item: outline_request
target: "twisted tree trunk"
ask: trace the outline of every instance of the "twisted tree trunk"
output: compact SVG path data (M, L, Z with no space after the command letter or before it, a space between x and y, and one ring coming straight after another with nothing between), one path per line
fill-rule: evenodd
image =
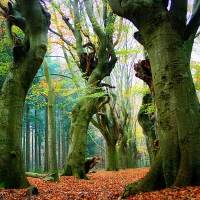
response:
M74 29L69 25L68 21L66 22L74 34L76 41L76 48L80 61L79 68L81 69L86 80L86 84L89 88L86 93L87 97L75 105L72 111L72 119L70 133L70 140L68 156L67 165L65 171L62 175L72 175L79 178L87 179L84 166L85 158L87 132L89 123L93 115L100 109L100 105L105 98L103 97L90 97L100 91L99 87L101 87L101 81L107 76L109 76L117 60L113 47L112 40L110 39L111 35L102 29L95 17L93 11L90 1L84 0L85 5L88 16L93 27L94 31L97 36L99 40L98 52L96 52L94 45L90 42L85 45L82 44L82 37L80 31L80 24L79 7L78 0L75 0L73 3L75 20L74 21ZM87 46L92 45L93 50L92 54L88 54L84 52L83 46ZM104 20L108 22L106 18ZM107 52L107 47L109 50ZM107 13L104 14L107 16ZM110 52L109 56L108 52Z
M5 188L25 188L29 186L29 184L26 178L24 168L24 163L21 146L22 148L22 120L25 97L33 79L42 62L47 49L47 32L50 22L50 16L40 4L38 0L27 1L25 0L17 0L15 7L10 3L8 4L9 8L1 7L7 20L8 26L11 28L7 30L10 35L12 25L14 24L20 28L25 34L24 43L19 45L15 43L13 50L13 62L3 86L0 95L0 155L0 187Z

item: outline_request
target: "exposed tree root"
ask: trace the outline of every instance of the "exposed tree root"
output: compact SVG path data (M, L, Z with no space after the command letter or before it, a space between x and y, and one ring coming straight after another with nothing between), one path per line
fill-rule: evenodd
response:
M122 194L121 199L125 198L131 195L135 195L140 193L149 192L156 190L160 190L165 188L165 183L163 174L162 169L162 161L161 154L162 153L158 152L157 157L150 170L144 178L144 179L135 183L129 184L125 187L124 193Z

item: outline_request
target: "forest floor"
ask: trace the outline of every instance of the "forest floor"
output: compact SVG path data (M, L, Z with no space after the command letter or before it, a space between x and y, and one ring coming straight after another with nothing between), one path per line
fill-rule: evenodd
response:
M117 200L123 192L125 185L142 179L149 170L149 168L138 168L134 169L120 170L116 172L110 172L103 170L98 171L94 173L90 172L88 175L89 180L79 180L72 177L60 177L60 182L54 183L49 181L45 181L44 178L28 178L30 184L36 186L39 191L39 195L35 196L30 196L27 191L27 189L18 190L14 189L4 190L6 189L0 189L0 200L77 200L81 199L86 200ZM167 189L159 191L155 191L150 193L145 193L127 198L127 199L140 200L177 200L181 199L200 200L200 187L194 186L192 187L191 186L184 188L179 188Z

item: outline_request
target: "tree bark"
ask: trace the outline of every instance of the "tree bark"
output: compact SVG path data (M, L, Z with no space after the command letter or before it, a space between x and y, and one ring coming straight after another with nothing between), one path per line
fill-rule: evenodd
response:
M107 141L107 148L106 146L107 151L106 158L107 156L106 165L106 170L109 171L116 171L118 170L117 163L117 155L116 146L116 142L109 141L108 143Z
M148 109L150 103L152 106L152 101L151 94L146 94L143 98L142 105L139 111L138 116L138 121L143 130L143 133L146 137L146 142L147 148L149 155L150 160L150 164L152 164L155 158L156 152L157 154L157 149L154 148L154 141L156 140L155 127L155 120L152 120L151 122L151 116L152 115L148 114L147 108Z
M38 0L27 1L25 0L16 0L17 3L20 9L18 12L22 12L23 17L18 15L18 18L12 17L7 17L14 23L21 28L25 35L26 43L19 48L15 46L13 50L14 58L12 65L2 88L0 96L0 150L1 154L0 159L0 188L25 188L30 185L27 180L25 174L23 157L21 149L22 145L21 143L22 133L22 120L25 97L33 79L43 60L47 47L47 32L49 24L50 16L40 4ZM10 16L10 12L6 14Z
M56 144L56 137L55 120L55 116L54 118L55 113L54 108L55 108L54 103L55 105L55 100L54 87L51 78L46 61L44 61L44 70L45 78L48 84L48 145L49 149L48 150L49 162L51 177L54 182L59 182L58 170L57 163L57 154L56 149L57 151Z
M107 148L106 157L106 170L110 171L114 171L118 170L117 163L117 157L116 144L120 135L123 135L122 132L120 124L115 112L114 105L111 105L111 102L107 103L102 110L102 113L99 113L97 114L98 124L97 128L102 132L100 133L104 136L106 143L106 150ZM110 102L112 98L110 97Z
M34 134L34 139L35 143L34 148L35 155L35 159L34 166L35 164L34 171L37 172L39 168L37 167L39 167L38 162L39 161L38 156L38 120L37 116L38 118L37 110L35 110L35 116L34 131L35 129Z
M92 117L96 110L96 100L93 98L87 98L76 104L72 111L72 118L71 125L69 142L69 146L68 159L67 166L63 175L72 175L76 177L77 178L87 179L85 171L85 155L86 145L87 131L89 123Z
M127 155L128 157L127 144L127 139L128 141L127 133L123 133L125 134L123 135L119 144L118 153L118 165L119 169L126 169L128 166L128 160Z
M47 146L49 146L48 141L49 140L48 137L48 106L46 106L45 109L46 110L45 115L45 156L44 160L45 158L44 165L44 170L45 172L49 171L49 158L48 153L49 155L48 151L49 147Z
M199 104L192 78L191 72L189 67L190 61L191 49L194 39L194 35L199 25L198 24L186 42L184 39L185 31L187 31L186 19L187 9L187 0L175 2L171 1L171 6L168 10L162 1L139 1L127 1L109 0L112 9L118 14L127 18L134 23L140 32L145 49L147 50L150 62L154 86L155 98L157 113L159 144L159 149L150 171L143 180L136 184L127 186L124 192L123 197L141 192L157 190L167 187L194 185L200 185L200 142L199 138L200 130L200 121Z
M26 105L26 171L29 171L30 169L30 122L29 118L30 112L30 107L28 103Z
M89 58L89 54L85 53L83 48L81 32L80 31L80 21L78 0L73 1L74 15L75 16L74 23L74 30L67 21L68 26L74 34L76 41L76 50L80 60L79 68L81 69L84 74L83 75L86 79L86 85L90 89L85 93L87 97L79 102L77 105L75 105L72 111L72 119L70 133L70 140L68 156L67 165L65 171L62 175L72 175L79 178L87 179L84 167L86 146L87 131L89 123L93 115L99 110L99 106L105 98L103 97L89 97L102 90L98 88L101 87L101 81L107 76L109 76L117 60L113 47L112 41L107 39L111 36L107 32L103 30L94 15L91 3L87 0L84 0L86 11L95 33L99 40L98 52L93 52L94 54L93 59ZM87 64L91 65L89 70L87 72ZM112 54L108 55L107 47ZM92 61L94 62L94 66L92 66Z

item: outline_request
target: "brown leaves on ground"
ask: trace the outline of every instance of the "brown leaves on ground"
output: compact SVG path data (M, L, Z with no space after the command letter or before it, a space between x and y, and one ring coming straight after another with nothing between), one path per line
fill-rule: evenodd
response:
M40 194L37 196L30 196L27 191L27 189L20 190L12 189L7 190L3 189L0 189L0 200L59 200L76 200L80 199L87 200L117 200L123 192L126 184L135 182L139 180L144 177L149 170L149 168L139 168L135 169L120 170L116 172L110 172L103 170L99 171L95 173L89 173L87 177L91 180L79 180L72 177L60 177L60 183L55 183L48 181L46 181L42 178L28 178L31 185L35 185L38 189ZM178 188L161 190L162 191L156 191L149 193L145 193L131 197L126 199L143 200L176 200L181 199L200 200L200 187L195 186L195 187Z

